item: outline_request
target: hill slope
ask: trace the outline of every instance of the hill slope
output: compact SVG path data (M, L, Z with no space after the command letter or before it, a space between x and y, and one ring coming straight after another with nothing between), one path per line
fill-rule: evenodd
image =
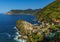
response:
M41 9L34 9L36 10L31 9L21 10L16 9L18 10L11 10L6 13L9 14L35 14L35 12L36 12Z
M51 20L55 21L59 20L60 22L60 1L54 1L54 2L50 4L43 8L41 12L36 14L40 14L37 16L37 20L48 22L53 21Z

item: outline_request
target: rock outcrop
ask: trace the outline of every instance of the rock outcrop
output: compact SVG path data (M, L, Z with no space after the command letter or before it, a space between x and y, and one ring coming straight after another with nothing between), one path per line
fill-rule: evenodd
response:
M19 20L17 21L16 26L20 35L22 35L18 37L18 39L27 39L27 42L30 41L33 42L34 39L34 42L35 42L35 39L38 39L39 41L43 40L43 32L46 32L45 35L47 35L47 36L50 34L49 26L47 25L47 26L44 25L43 27L43 24L40 25L41 26L34 25L28 22L23 20ZM35 38L35 36L37 37ZM32 41L31 39L33 39ZM47 32L46 32L47 31ZM37 38L38 37L38 38ZM35 39L34 38L35 38Z
M19 20L17 21L16 26L20 35L21 35L18 39L22 39L23 38L23 39L28 39L29 40L28 38L30 38L30 39L34 39L34 37L33 37L34 35L37 36L38 38L40 38L41 41L43 37L42 32L44 31L40 29L40 27L32 24L26 21L23 20ZM31 42L34 40L31 41ZM35 42L35 39L34 42ZM41 38L40 37L41 36ZM36 39L36 38L35 38Z
M16 26L18 30L20 35L21 35L25 38L26 37L27 38L26 34L27 35L29 32L31 34L32 29L33 31L33 25L30 23L22 20L18 20L20 21L17 21L16 25L17 24Z

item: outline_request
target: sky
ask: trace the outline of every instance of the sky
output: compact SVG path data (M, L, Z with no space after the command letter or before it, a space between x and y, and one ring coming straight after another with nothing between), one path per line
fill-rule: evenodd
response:
M36 9L43 8L47 5L54 1L55 0L0 0L0 13L4 13L14 9L14 10L17 9L23 9L23 10L31 8L29 9Z

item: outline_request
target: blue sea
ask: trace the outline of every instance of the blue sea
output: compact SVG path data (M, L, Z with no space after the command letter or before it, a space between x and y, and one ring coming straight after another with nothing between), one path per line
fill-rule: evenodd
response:
M18 41L14 39L17 35L18 30L16 30L18 29L14 27L16 27L16 22L19 20L25 20L33 24L37 23L39 22L35 21L36 16L32 15L27 15L25 14L21 15L23 14L19 15L10 15L4 14L0 14L0 42L18 42Z

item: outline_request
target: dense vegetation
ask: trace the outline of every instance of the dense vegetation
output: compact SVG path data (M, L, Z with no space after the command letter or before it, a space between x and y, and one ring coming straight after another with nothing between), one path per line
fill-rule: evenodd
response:
M48 41L51 42L60 42L59 38L60 40L60 1L58 0L55 1L43 8L40 12L41 13L37 13L38 15L37 16L37 20L42 22L49 23L50 23L50 27L49 28L53 31L51 32L55 32L53 33L57 32L57 36L56 34L55 37L51 39L47 40L49 39L44 39L44 42L48 42ZM52 23L54 24L51 24ZM57 24L56 25L56 23L57 23ZM45 40L46 40L47 41L45 41Z
M60 2L56 1L54 1L54 2L43 8L40 13L36 13L40 15L37 16L37 20L49 22L52 22L50 21L57 19L55 20L60 19Z

